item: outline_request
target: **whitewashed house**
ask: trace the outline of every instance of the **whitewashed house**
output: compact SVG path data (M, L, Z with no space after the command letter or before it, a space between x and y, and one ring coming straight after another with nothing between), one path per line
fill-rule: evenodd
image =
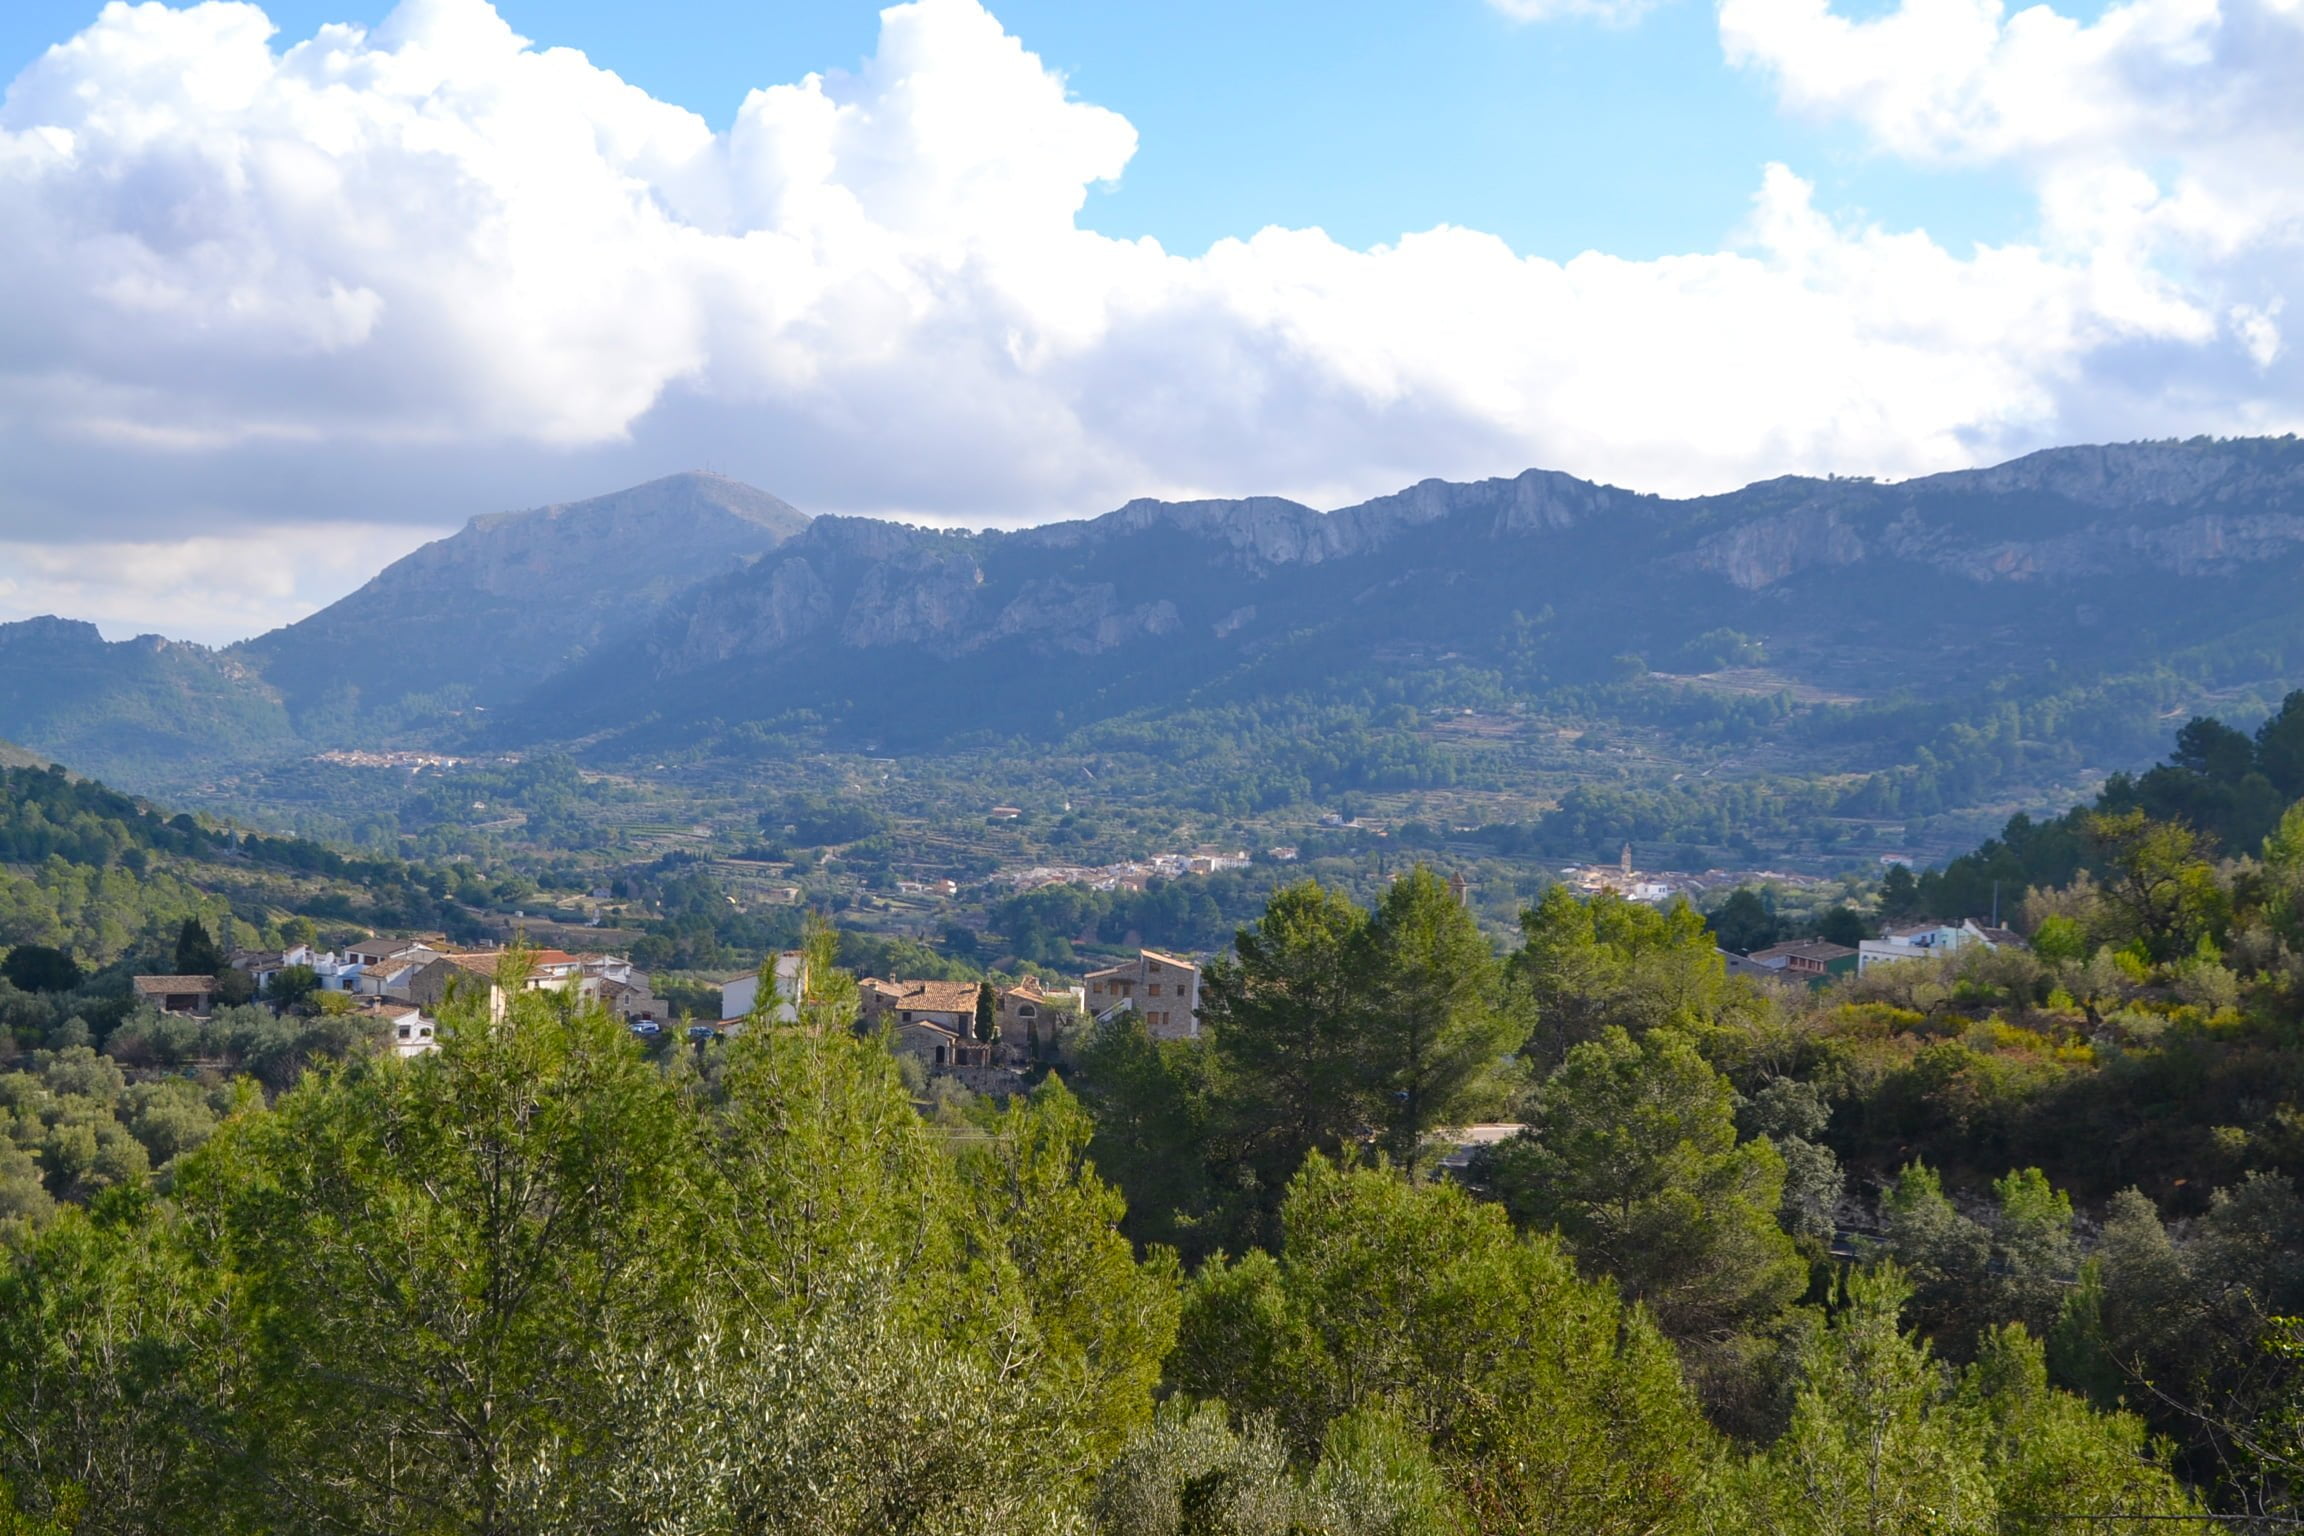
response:
M771 966L730 978L721 984L720 1020L725 1024L750 1019L759 1001L759 993L763 972L770 974L773 1001L769 1016L774 1023L796 1023L805 984L805 954L800 951L786 951L776 956Z

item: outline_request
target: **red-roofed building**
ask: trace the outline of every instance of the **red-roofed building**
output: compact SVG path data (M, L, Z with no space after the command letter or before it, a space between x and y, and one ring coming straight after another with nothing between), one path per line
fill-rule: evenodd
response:
M433 1012L467 989L486 988L490 1017L502 1018L506 995L498 980L500 969L515 952L498 950L443 956L424 965L410 976L405 984L406 1001ZM586 966L582 958L557 950L538 950L525 952L526 969L521 991L559 991L584 987Z

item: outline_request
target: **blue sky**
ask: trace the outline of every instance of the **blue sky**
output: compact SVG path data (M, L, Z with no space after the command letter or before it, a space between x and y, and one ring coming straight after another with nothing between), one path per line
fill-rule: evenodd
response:
M2283 0L1419 0L913 1L895 6L695 0L185 0L101 9L85 0L9 0L0 11L0 619L53 611L217 641L294 619L472 514L595 494L685 467L715 467L815 510L1006 526L1103 511L1132 497L1279 494L1334 507L1431 476L1465 479L1542 467L1674 495L1789 473L1927 474L2070 442L2296 431L2304 417L2304 91L2304 4Z

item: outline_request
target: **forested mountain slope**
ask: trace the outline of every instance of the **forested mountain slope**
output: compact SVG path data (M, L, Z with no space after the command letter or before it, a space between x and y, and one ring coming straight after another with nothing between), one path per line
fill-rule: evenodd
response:
M246 664L229 653L151 636L108 643L90 623L47 617L0 625L0 732L46 760L53 757L106 775L129 765L258 759L294 748L296 737L281 698Z
M484 516L393 564L355 593L293 625L222 651L152 636L107 643L90 624L47 617L0 625L0 732L91 773L123 782L180 786L206 768L263 762L317 746L366 744L389 736L453 726L456 710L516 697L588 648L650 619L676 592L764 553L807 523L806 517L772 495L714 475L683 473L592 500Z
M767 551L806 526L808 518L773 495L719 476L687 472L590 500L473 518L461 532L418 549L336 604L238 648L299 713L334 702L369 711L396 703L408 695L456 691L486 705L515 696L597 644L650 617L673 593Z
M263 836L165 810L61 769L0 766L0 952L27 943L60 949L93 972L127 959L162 960L184 918L197 918L229 942L234 922L251 940L284 918L300 916L359 927L473 928L471 917L448 898L449 876L397 860L350 854L304 839Z
M1999 467L1896 484L1787 478L1712 497L1670 501L1540 471L1470 485L1434 481L1332 514L1277 500L1131 505L1104 517L1007 533L944 532L826 517L764 560L700 588L626 646L603 648L538 692L517 728L529 736L647 719L650 729L807 711L862 740L914 748L978 728L1049 733L1115 715L1473 671L1522 696L1656 673L1696 675L1763 661L1770 680L1858 697L1978 695L1995 679L2151 668L2188 653L2212 670L2284 677L2304 627L2289 598L2304 557L2304 446L2288 439L2059 449Z

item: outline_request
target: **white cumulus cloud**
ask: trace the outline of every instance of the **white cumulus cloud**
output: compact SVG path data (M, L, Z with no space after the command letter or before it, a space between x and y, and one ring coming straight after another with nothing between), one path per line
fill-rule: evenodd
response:
M1815 0L1723 0L1722 34L1736 60L1771 72L1799 109L1857 118L1889 153L1953 161L2015 159L2036 171L2044 211L2037 241L1955 252L1921 232L1834 216L1792 167L1756 167L1751 219L1728 247L1655 260L1526 257L1480 231L1443 226L1359 250L1315 230L1261 229L1190 254L1081 227L1089 192L1123 174L1137 143L1129 122L1080 98L974 0L914 0L885 11L877 52L862 68L754 91L724 133L577 54L518 38L483 0L405 0L382 25L284 42L251 3L116 4L13 82L0 117L0 539L169 550L188 538L260 541L274 524L451 524L468 513L587 494L691 464L750 478L810 508L1010 522L1094 511L1132 495L1276 492L1332 503L1420 479L1550 466L1665 492L1715 488L1789 470L1919 473L2058 440L2294 426L2297 377L2278 331L2294 264L2295 104L2241 43L2290 36L2294 12L2218 12L2213 0L2138 0L2087 26L1967 0L1911 0L1884 20L1850 23ZM291 587L229 618L252 627L301 612L311 593ZM20 565L8 607L79 593ZM155 598L150 627L189 629L182 604Z
M2038 4L2011 13L1999 0L1902 0L1893 11L1860 21L1835 12L1826 0L1720 0L1720 31L1730 60L1771 74L1789 106L1856 122L1883 152L1921 164L2010 166L2030 180L2039 202L2042 247L2091 275L2090 302L2105 315L2145 331L2202 341L2217 335L2261 373L2281 355L2276 318L2304 260L2304 7L2291 0L2124 0L2087 23ZM2293 393L2231 402L2237 412L2292 409Z

